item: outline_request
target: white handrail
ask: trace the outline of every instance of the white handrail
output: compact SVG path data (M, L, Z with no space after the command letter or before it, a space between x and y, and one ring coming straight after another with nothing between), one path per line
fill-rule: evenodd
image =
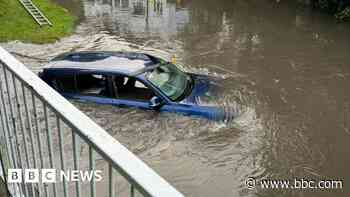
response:
M68 101L44 82L19 61L0 46L0 60L8 69L40 98L46 101L47 105L51 107L54 111L60 115L67 125L68 125L87 143L91 146L109 162L117 170L145 196L164 197L182 197L183 195L179 192L136 156L83 113L75 107Z

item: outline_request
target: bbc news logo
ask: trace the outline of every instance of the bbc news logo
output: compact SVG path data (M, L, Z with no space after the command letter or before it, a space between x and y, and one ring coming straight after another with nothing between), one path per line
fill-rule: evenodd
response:
M64 180L68 182L90 182L94 179L97 183L102 180L102 171L100 170L85 171L79 170L69 170L65 171L53 169L27 169L21 170L23 169L8 169L8 179L7 179L9 183L50 183L63 182Z

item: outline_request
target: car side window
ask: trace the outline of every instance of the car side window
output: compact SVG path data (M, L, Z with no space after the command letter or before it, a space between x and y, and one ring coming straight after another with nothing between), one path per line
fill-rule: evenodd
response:
M115 91L114 90L116 98L123 99L131 100L148 101L155 95L153 91L140 81L135 78L131 77L121 76L113 76L112 79Z
M75 82L75 78L74 74L70 74L72 75L64 75L55 77L52 81L52 84L55 89L60 92L71 93L75 93L76 91Z
M77 74L76 77L77 90L79 94L83 95L87 95L105 97L111 97L111 95L108 86L108 80L106 75L98 74L87 73L83 73L81 74Z

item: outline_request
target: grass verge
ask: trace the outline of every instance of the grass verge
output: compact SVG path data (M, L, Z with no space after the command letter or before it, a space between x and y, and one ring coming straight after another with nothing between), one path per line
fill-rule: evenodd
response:
M39 43L48 43L53 42L73 32L74 28L74 24L76 17L72 15L65 9L57 5L49 0L32 0L35 5L39 8L52 23L53 25L52 27L48 26L40 27L31 16L23 7L18 0L0 0L0 42L4 42L14 40L19 40L24 42Z

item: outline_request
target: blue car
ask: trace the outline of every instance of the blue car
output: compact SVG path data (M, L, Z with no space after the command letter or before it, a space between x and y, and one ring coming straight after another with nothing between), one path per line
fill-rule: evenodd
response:
M39 74L40 78L56 90L66 98L93 102L101 104L108 104L123 107L132 107L163 112L174 112L186 115L197 116L203 117L214 120L226 120L230 118L224 110L212 105L207 101L214 98L218 93L219 87L214 79L204 75L199 75L191 73L186 73L173 64L156 57L144 53L126 52L83 52L65 53L58 56L51 61Z

